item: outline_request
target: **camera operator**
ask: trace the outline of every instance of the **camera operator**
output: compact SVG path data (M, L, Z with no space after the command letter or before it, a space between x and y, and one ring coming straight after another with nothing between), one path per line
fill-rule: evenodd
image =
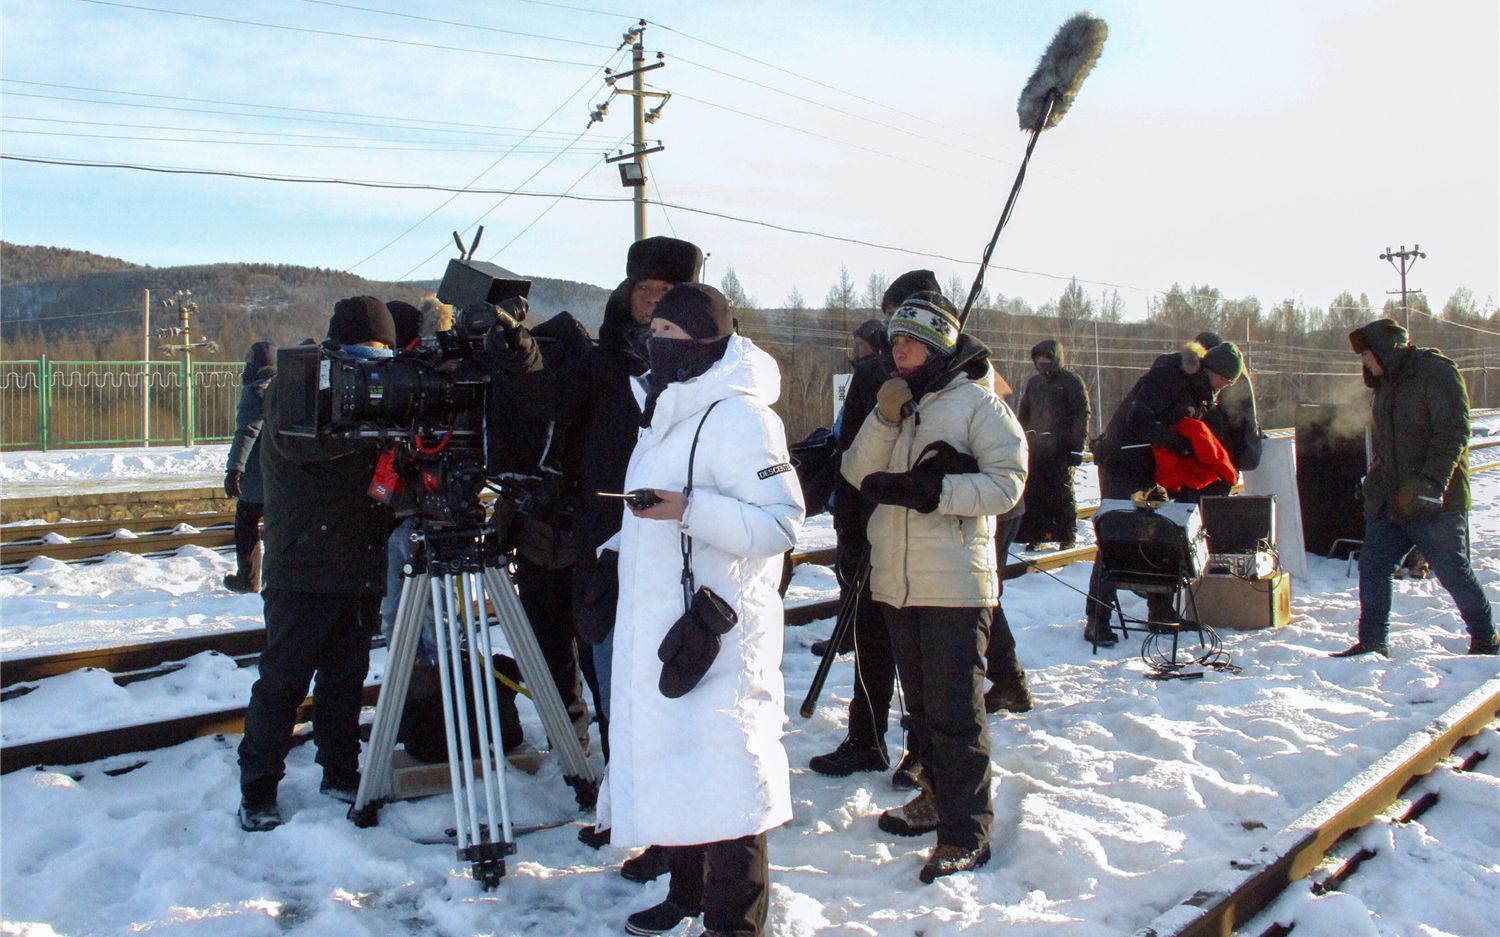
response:
M314 738L323 775L319 791L351 803L358 789L359 715L363 682L368 669L371 636L379 620L379 604L385 588L386 539L390 526L389 512L367 494L379 447L374 441L307 439L273 431L262 436L261 466L265 493L264 611L267 645L260 659L260 676L252 688L239 755L242 797L238 818L244 831L268 831L281 823L276 794L291 744L295 715L314 677ZM328 341L347 355L368 360L389 357L396 339L391 314L382 302L368 295L339 300L329 323ZM265 398L267 424L277 426L277 381L270 382Z

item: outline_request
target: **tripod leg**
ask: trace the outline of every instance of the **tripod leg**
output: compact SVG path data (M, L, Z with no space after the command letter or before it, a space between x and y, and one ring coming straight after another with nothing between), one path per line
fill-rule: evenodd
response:
M451 782L454 794L455 824L458 847L461 853L479 839L471 780L472 755L469 734L467 696L463 684L462 650L454 607L455 593L452 575L445 572L440 579L434 577L430 583L436 624L435 632L438 652L440 684L444 703L444 722Z
M504 756L503 732L499 709L499 692L494 679L487 673L484 682L484 714L487 721L487 734L490 756L494 759L496 770L492 785L487 777L486 795L490 800L491 842L512 842L513 828L509 809L507 789L504 780L507 767ZM477 640L487 671L493 666L494 655L490 629L484 607L484 590L481 575L471 574L471 591L476 599ZM494 828L495 800L499 801L501 828L498 835Z
M554 749L560 757L565 776L587 785L592 790L597 784L597 779L584 754L562 702L511 579L503 568L486 566L483 575L486 592L495 606L497 617L505 633ZM585 798L584 792L579 792L581 807Z
M467 645L471 680L476 705L483 701L482 707L476 707L475 716L483 730L480 737L479 749L485 806L487 841L493 843L502 842L501 832L496 822L497 809L500 805L497 795L501 784L501 754L503 747L499 742L498 704L495 698L495 683L490 673L490 658L483 648L488 643L481 635L487 636L488 625L484 615L483 598L478 575L473 572L465 572L462 579L465 594L463 601L463 625ZM510 832L506 817L506 834Z
M377 811L390 792L392 754L408 694L412 666L421 630L421 604L427 590L426 572L403 578L397 613L388 648L387 662L356 799L349 812L350 819L360 826L370 826L378 822Z

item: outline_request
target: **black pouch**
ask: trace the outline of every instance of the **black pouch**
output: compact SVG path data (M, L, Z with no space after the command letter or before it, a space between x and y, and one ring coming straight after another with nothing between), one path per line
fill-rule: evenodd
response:
M670 628L659 646L658 655L663 665L658 687L664 696L675 699L684 696L697 686L713 664L722 645L722 637L737 624L737 616L730 604L705 586L695 591L687 610Z

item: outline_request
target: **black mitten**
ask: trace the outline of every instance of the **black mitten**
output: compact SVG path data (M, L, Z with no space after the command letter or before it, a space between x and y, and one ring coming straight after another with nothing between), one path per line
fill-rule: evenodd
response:
M705 586L695 593L687 611L675 622L664 637L658 649L658 657L663 663L658 689L668 698L680 698L696 687L711 667L722 645L722 637L737 623L737 616L731 607Z
M923 470L914 470L903 473L879 472L867 475L860 488L861 496L874 503L898 506L928 514L937 509L942 487L942 475Z

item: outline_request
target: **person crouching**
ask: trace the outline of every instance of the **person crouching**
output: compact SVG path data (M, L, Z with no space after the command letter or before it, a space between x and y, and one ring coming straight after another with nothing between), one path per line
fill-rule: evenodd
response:
M998 603L999 579L993 545L996 516L1010 511L1021 499L1026 479L1027 447L1018 419L989 386L989 350L960 330L955 308L938 293L921 292L905 300L887 323L898 374L880 386L876 410L869 415L842 463L842 473L875 508L868 525L871 593L887 620L910 719L913 750L926 770L917 798L880 816L880 829L905 837L937 832L937 843L919 876L922 882L983 866L990 858L989 829L992 818L989 748L982 695L993 610Z

